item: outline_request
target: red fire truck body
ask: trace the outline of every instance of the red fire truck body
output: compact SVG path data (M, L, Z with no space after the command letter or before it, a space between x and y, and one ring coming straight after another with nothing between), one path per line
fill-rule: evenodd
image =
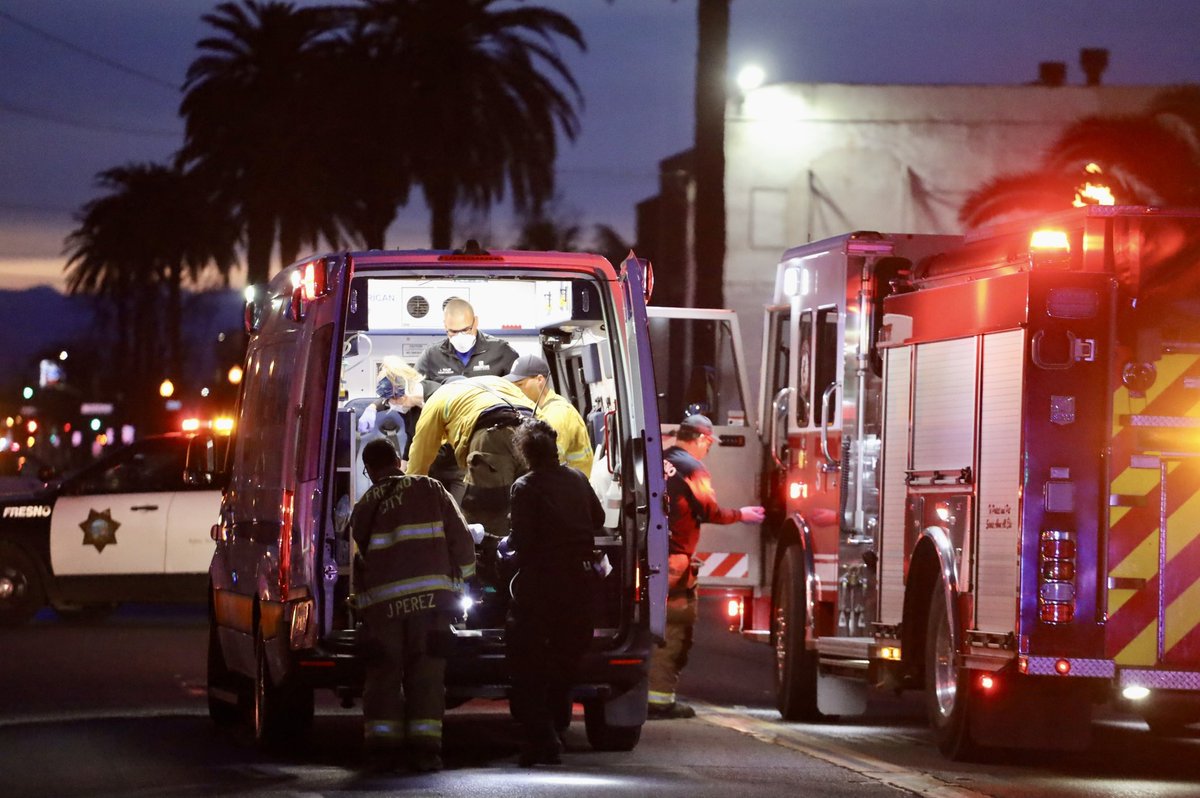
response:
M1040 223L1007 225L970 238L854 233L786 251L764 321L761 428L765 451L762 483L769 516L755 547L764 566L756 588L742 592L741 629L773 642L779 710L790 720L862 712L868 685L924 689L939 747L950 757L968 756L982 746L1075 748L1087 745L1092 703L1123 694L1160 731L1200 720L1200 374L1200 214L1127 207L1088 207Z

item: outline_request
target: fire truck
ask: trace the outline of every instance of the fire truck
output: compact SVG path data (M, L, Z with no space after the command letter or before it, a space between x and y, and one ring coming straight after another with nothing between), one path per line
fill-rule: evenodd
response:
M870 688L922 690L940 751L959 760L990 747L1085 748L1094 704L1111 699L1138 712L1156 732L1172 732L1200 719L1200 315L1200 212L1093 205L1044 220L999 225L967 237L858 232L789 249L778 264L773 296L765 310L758 427L764 456L758 479L769 515L760 533L743 536L747 585L727 586L732 626L773 645L778 709L787 720L862 713Z

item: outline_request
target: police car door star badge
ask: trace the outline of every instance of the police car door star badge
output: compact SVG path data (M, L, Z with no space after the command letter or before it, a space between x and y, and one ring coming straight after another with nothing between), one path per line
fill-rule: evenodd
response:
M94 545L98 552L102 552L105 546L109 544L116 544L115 532L121 526L120 522L114 520L111 515L111 509L107 509L101 513L89 508L88 518L79 524L84 533L83 545Z

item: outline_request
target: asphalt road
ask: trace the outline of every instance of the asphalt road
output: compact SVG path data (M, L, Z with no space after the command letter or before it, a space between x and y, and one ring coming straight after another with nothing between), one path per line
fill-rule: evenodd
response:
M219 732L206 718L203 686L205 618L200 608L128 606L98 624L64 622L48 611L27 628L0 631L0 782L6 796L105 796L284 795L593 796L865 796L929 795L944 798L1072 796L1200 796L1200 734L1176 739L1152 738L1141 723L1109 713L1096 724L1094 746L1080 754L1001 753L980 764L949 763L940 757L925 730L918 697L875 697L866 717L815 724L782 723L771 707L770 650L721 631L716 602L708 605L680 691L700 707L697 720L648 722L637 750L627 754L591 752L577 716L562 767L517 768L517 735L503 702L473 701L448 713L445 737L447 771L427 776L362 775L359 709L342 709L329 696L321 699L312 741L303 749L268 755L255 749L245 732Z

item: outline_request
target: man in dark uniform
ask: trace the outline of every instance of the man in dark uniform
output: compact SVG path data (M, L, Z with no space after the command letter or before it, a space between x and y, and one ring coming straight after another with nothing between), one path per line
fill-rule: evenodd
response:
M692 415L683 420L676 434L676 443L664 452L664 472L668 502L669 541L667 621L665 645L654 650L650 666L648 715L650 719L690 718L695 715L694 708L676 701L676 686L692 645L693 629L697 615L696 576L692 561L698 543L701 523L731 524L738 522L761 523L765 514L762 506L748 506L737 509L722 508L718 503L711 482L711 474L701 461L706 457L714 442L712 422L704 415Z
M416 371L423 375L423 397L428 398L450 377L505 376L518 358L518 354L505 340L479 332L477 317L470 302L456 297L447 301L444 307L444 325L447 340L426 347L415 364ZM429 471L429 475L441 480L458 502L463 499L465 489L462 470L456 462L453 452L447 447L443 447Z
M458 508L441 483L426 477L404 475L398 454L388 439L377 439L364 446L363 461L373 485L356 505L350 520L351 535L357 546L355 603L363 619L369 645L363 701L365 746L373 769L394 767L400 754L407 754L409 767L422 772L440 770L444 690L445 657L462 582L475 574L474 541Z

